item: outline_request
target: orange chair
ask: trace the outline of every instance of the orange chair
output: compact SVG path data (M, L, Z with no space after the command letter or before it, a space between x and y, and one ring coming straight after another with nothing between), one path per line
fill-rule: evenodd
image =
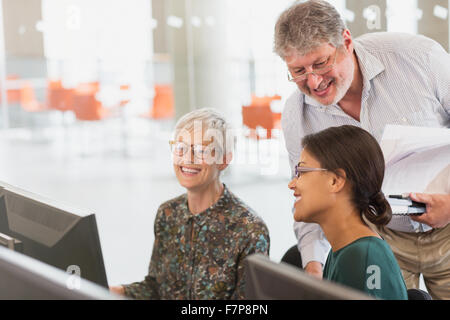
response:
M281 113L273 113L270 108L270 106L243 106L242 109L243 124L250 129L250 138L254 138L258 140L263 138L270 139L272 138L272 129L279 129L279 124L281 117ZM266 137L261 137L255 130L260 127L266 130Z
M101 120L109 116L110 114L108 110L102 106L101 102L97 100L95 96L95 92L87 92L83 90L79 91L75 90L73 97L73 110L77 119L79 120L92 121L96 121Z
M8 89L6 93L7 99L8 104L20 103L21 102L20 97L20 89ZM19 76L15 75L8 75L6 78L7 82L9 80L19 80ZM0 93L0 99L1 97L1 91Z
M100 89L100 84L97 80L93 82L79 83L77 86L76 90L80 92L92 92L97 93Z
M73 99L74 89L68 89L63 87L60 79L55 81L49 81L47 89L47 104L48 108L57 110L62 111L66 111L73 110Z
M96 121L101 120L111 115L108 109L104 108L101 102L97 100L96 95L99 90L99 82L91 82L89 83L81 83L74 89L72 98L73 110L77 119L79 120L92 121Z
M21 106L25 111L30 112L40 112L49 110L47 107L36 99L35 92L33 88L29 82L24 82L21 89L20 90L20 102Z
M281 100L281 96L277 95L271 96L267 96L259 97L255 95L252 95L251 100L251 106L258 107L270 106L271 102L274 100Z
M171 119L175 117L174 100L173 89L171 85L155 85L155 95L153 99L153 106L151 110L147 113L142 115L142 117L154 119Z

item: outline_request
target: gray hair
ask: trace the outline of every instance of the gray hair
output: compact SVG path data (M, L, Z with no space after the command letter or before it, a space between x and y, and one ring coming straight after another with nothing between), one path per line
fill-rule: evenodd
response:
M222 115L213 109L207 108L202 108L189 112L179 119L175 127L175 138L183 132L189 132L200 127L202 130L202 139L207 139L214 138L214 140L218 145L222 151L227 153L232 151L234 146L234 135L231 126Z
M311 0L304 2L297 2L283 12L278 19L275 26L274 47L274 52L283 59L287 56L289 51L293 50L300 55L305 55L324 43L328 43L336 47L343 45L343 31L347 28L340 15L334 7L326 1L318 0Z

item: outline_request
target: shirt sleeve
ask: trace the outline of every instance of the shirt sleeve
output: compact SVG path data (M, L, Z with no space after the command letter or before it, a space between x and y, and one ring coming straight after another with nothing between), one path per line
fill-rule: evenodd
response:
M155 239L153 247L151 259L149 267L149 272L143 281L130 284L126 285L122 285L124 288L125 296L133 299L142 300L150 300L159 299L158 286L156 279L159 272L160 264L161 266L160 259L161 259L160 254L162 250L161 243L159 228L162 211L160 206L155 222L154 229Z
M302 258L302 267L305 268L308 263L312 261L320 262L323 265L325 265L328 253L331 247L324 234L320 226L317 224L312 223L294 222L294 230L296 237L298 241L297 246Z
M302 258L302 267L304 268L310 261L316 261L324 265L330 248L330 246L320 226L317 224L298 222L294 222L294 231L298 241L297 246ZM299 156L301 147L301 140L304 134L296 120L298 116L295 112L298 108L299 100L299 96L294 94L290 97L286 103L282 119L282 127L289 158L289 162L291 173L291 178L293 178L295 170L294 169L299 160Z
M238 299L240 300L245 299L245 267L244 262L246 257L252 254L258 253L262 254L269 255L270 243L269 233L267 228L264 223L258 223L256 230L250 231L250 238L247 243L239 258L237 270L237 274L236 287L235 292L232 294L231 299Z
M443 47L440 44L436 43L431 49L429 55L430 69L431 67L430 74L432 83L435 89L437 99L439 100L447 114L450 120L450 54L445 51Z

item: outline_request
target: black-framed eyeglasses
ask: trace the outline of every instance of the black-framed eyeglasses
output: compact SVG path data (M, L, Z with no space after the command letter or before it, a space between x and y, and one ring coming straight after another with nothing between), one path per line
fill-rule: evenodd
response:
M297 83L303 81L307 78L309 74L313 74L322 76L332 70L336 63L338 51L339 51L339 48L337 48L333 59L331 56L325 61L318 63L317 63L312 66L313 70L313 71L309 72L305 72L300 74L296 73L300 75L293 77L291 73L292 72L287 71L288 81Z
M295 176L297 179L301 177L303 173L317 171L328 171L327 169L321 168L315 168L300 166L300 163L298 163L295 167Z
M180 141L176 141L170 140L169 143L171 151L173 155L179 157L183 157L190 149L193 154L194 158L201 160L205 160L208 156L214 156L215 148L213 148L209 145L207 146L199 144L194 144L190 145L184 142Z

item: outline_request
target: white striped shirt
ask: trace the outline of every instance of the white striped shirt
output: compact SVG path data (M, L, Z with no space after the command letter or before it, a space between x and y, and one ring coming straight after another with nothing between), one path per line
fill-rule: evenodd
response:
M369 132L380 142L386 124L393 124L434 127L450 127L450 56L437 42L423 36L384 32L366 34L354 40L354 46L363 78L363 88L361 105L360 122L346 114L338 105L325 107L297 90L287 100L282 116L282 126L292 174L301 154L301 140L306 135L317 132L332 126L353 125L361 127ZM311 261L318 261L324 264L330 247L320 227L316 224L296 223L294 229L298 240L304 266ZM417 232L431 230L429 226L412 221L409 217L395 216L387 227L398 231Z

